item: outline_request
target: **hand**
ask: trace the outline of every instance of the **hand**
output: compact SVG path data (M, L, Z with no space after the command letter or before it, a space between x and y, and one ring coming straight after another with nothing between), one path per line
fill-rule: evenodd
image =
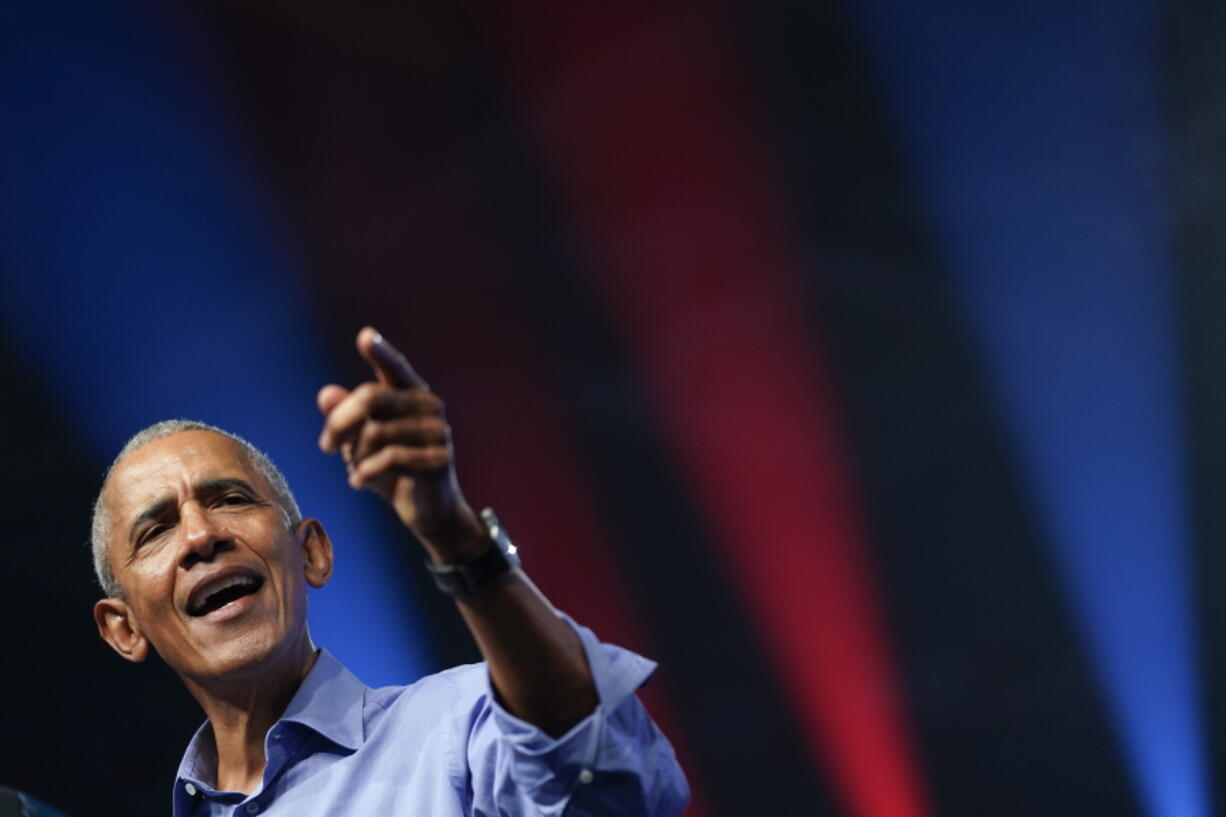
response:
M347 466L350 487L357 489L369 488L391 504L400 519L420 537L437 561L443 562L465 557L470 547L480 541L485 532L462 496L456 477L450 431L445 419L443 402L413 369L405 357L370 326L357 333L357 350L371 367L377 380L364 382L351 391L332 383L321 388L316 401L325 419L318 445L326 453L340 452Z

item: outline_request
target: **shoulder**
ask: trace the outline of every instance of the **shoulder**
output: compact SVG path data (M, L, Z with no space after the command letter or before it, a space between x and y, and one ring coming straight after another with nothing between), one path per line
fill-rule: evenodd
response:
M491 707L487 666L483 663L459 666L424 677L409 685L367 688L363 711L363 729L367 747L395 747L396 756L407 768L423 766L440 766L446 770L446 777L460 790L467 789L468 769L467 752L473 735L490 716Z
M396 721L410 720L423 727L428 723L446 722L467 730L489 705L490 690L487 665L483 663L461 665L423 677L408 685L368 688L364 710L368 724L390 717Z

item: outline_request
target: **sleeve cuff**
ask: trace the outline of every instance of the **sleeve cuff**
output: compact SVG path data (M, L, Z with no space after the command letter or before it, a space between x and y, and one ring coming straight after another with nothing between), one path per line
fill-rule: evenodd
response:
M515 744L517 750L532 754L547 753L558 746L568 742L598 715L609 716L646 683L657 668L657 663L618 646L600 642L591 630L578 624L566 614L559 611L558 616L572 628L580 638L598 694L598 708L564 734L556 738L551 737L540 729L508 712L497 700L487 669L485 675L486 695L492 709L494 719L503 736Z
M595 710L560 737L552 737L537 727L511 714L497 701L487 670L485 674L486 696L498 741L508 750L500 764L504 780L514 785L514 801L525 795L534 805L534 813L560 816L577 787L589 782L609 764L616 768L624 765L626 747L620 745L624 739L614 735L610 730L615 714L649 678L656 668L656 663L620 647L599 642L591 631L577 624L565 614L558 614L580 637L596 687L599 700Z

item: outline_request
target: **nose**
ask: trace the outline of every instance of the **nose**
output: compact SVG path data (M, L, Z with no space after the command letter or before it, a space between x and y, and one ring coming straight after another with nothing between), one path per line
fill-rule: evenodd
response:
M232 540L224 528L218 524L209 511L197 502L186 502L180 509L180 525L183 543L180 565L187 569L196 563L210 561L219 553L229 548Z

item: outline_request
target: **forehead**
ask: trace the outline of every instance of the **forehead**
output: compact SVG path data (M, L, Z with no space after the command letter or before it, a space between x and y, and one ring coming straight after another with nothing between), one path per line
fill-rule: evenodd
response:
M204 430L192 430L171 434L149 442L133 451L116 466L107 482L105 502L111 513L113 522L122 525L126 518L154 502L178 495L200 481L222 477L238 477L259 486L264 482L247 460L238 444L224 435Z

